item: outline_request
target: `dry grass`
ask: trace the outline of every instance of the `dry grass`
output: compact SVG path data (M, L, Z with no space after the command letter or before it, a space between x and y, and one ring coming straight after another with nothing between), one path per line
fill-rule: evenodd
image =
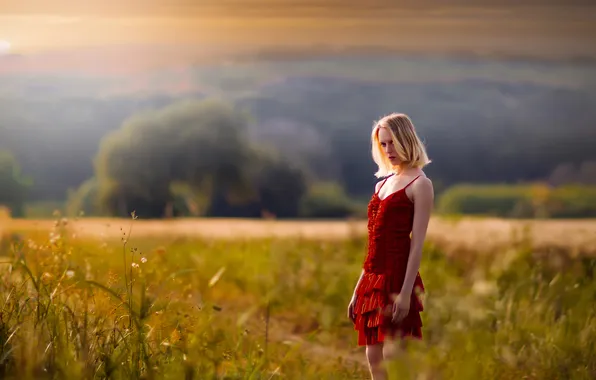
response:
M431 221L428 232L429 240L438 243L447 255L462 252L493 253L511 246L512 242L521 243L529 238L536 250L560 249L583 255L596 255L596 220L508 220L484 218L467 218L451 219L435 217ZM366 222L361 220L337 221L288 221L237 219L214 219L175 219L166 221L154 220L137 220L135 226L135 236L140 237L167 238L171 239L186 238L246 239L300 237L310 239L322 239L341 240L351 237L360 237L366 234ZM126 228L130 223L128 219L119 219L85 218L75 222L74 231L81 238L96 238L103 239L120 238L121 228ZM0 225L6 232L39 230L43 231L50 230L55 222L51 220L18 220L2 219Z
M0 333L0 378L197 379L346 379L367 378L363 349L355 346L355 333L345 311L365 253L364 222L294 222L233 220L183 220L161 221L83 219L75 222L4 220L0 227ZM593 222L529 222L530 234L521 234L527 222L471 219L451 220L434 218L431 225L431 239L441 243L426 245L420 270L427 288L423 317L425 340L413 343L400 359L390 364L391 379L566 378L591 379L596 377L596 367L591 359L596 354L596 310L594 306L596 258L570 256L593 248ZM528 235L539 237L538 243L554 252L547 261L536 255ZM482 255L501 245L503 250ZM442 244L450 247L450 254L445 254Z

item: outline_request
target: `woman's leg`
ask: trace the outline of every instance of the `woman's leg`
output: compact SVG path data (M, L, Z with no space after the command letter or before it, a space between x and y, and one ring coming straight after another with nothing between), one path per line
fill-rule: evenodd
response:
M383 365L383 360L384 356L383 349L384 345L381 343L373 345L366 345L366 354L372 379L373 380L384 380L388 377L385 369Z
M384 360L392 360L398 358L407 348L407 340L398 336L390 339L388 338L385 339L383 350L383 356Z

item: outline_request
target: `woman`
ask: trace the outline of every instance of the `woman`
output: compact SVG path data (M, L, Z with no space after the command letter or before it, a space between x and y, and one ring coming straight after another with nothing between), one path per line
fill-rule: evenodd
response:
M374 193L368 207L368 250L361 274L348 307L348 315L358 333L358 346L366 346L366 355L373 380L385 379L387 375L381 362L389 356L389 341L400 340L403 344L405 338L422 338L420 312L424 309L420 297L424 287L419 271L423 245L426 235L434 199L433 185L422 170L430 161L409 117L404 114L390 114L376 123L372 132L372 156L378 166L377 177L387 177L376 185Z

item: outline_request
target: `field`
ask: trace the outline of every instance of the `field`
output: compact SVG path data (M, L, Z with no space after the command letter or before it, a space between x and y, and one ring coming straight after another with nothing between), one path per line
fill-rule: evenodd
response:
M428 233L429 239L440 246L444 253L462 254L462 252L489 253L508 248L513 244L517 244L522 240L531 239L533 248L541 251L558 250L568 251L576 255L596 255L596 220L511 220L463 217L457 218L442 218L436 217L431 220ZM366 232L366 222L362 220L338 221L289 221L234 219L175 219L167 221L139 220L134 221L134 236L138 239L157 237L162 239L195 238L239 239L272 238L301 238L319 240L341 240L354 237L361 238ZM129 219L116 219L84 218L71 223L70 229L77 237L104 240L120 239L121 230L130 227ZM11 220L3 225L0 219L0 231L48 231L54 226L55 220Z
M283 222L272 220L181 220L161 221L101 219L57 220L0 220L0 377L13 379L87 378L200 379L367 379L363 348L355 346L355 334L345 312L365 253L364 221ZM427 289L422 342L411 342L401 356L389 364L392 379L587 379L596 377L596 280L596 221L504 221L496 219L432 219L420 273Z

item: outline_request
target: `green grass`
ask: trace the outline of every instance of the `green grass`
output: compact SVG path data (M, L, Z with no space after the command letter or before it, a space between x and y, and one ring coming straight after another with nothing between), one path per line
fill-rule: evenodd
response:
M356 337L345 311L364 257L366 242L358 237L339 242L292 239L272 239L224 241L174 238L135 239L132 220L132 232L122 231L122 241L81 241L69 231L69 224L58 223L51 235L25 232L4 237L0 289L0 377L15 379L91 378L198 379L358 379L367 377L363 350L355 345ZM429 244L425 249L421 272L427 291L422 342L412 342L405 353L390 365L392 379L416 378L422 373L428 379L564 379L587 379L596 377L596 332L594 259L561 257L540 258L534 256L528 242L496 255L443 256L440 248Z

